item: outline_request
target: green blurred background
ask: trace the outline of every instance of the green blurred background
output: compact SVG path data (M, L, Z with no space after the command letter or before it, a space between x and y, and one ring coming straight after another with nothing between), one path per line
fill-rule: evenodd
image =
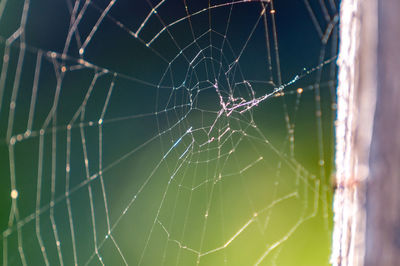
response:
M2 72L0 119L0 225L2 236L0 257L6 265L75 265L125 265L254 265L328 265L332 230L332 191L330 177L333 172L336 65L324 61L335 57L337 52L337 1L185 1L181 0L115 1L96 29L92 29L110 2L105 0L87 1L18 1L6 1L0 21ZM296 75L305 76L247 111L240 107L231 113L223 112L219 93L226 104L235 100L251 101L294 79ZM11 42L10 37L19 29L23 16L27 19L24 33ZM12 179L19 194L16 200L11 200ZM78 51L85 42L87 46L81 56ZM10 106L15 96L15 114ZM37 94L33 93L37 73ZM28 15L22 16L25 4Z

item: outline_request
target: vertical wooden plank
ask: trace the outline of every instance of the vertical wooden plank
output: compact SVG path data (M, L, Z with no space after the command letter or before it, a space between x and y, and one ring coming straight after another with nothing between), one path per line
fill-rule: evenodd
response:
M372 133L376 94L376 66L377 18L376 0L342 0L340 12L340 42L338 63L339 69L337 94L338 98L338 108L336 130L336 188L334 200L334 224L333 243L331 261L333 265L344 265L353 266L364 265L366 221L365 199L366 193L366 182L369 172L369 153Z
M400 14L400 0L380 0L378 4L378 38L377 61L378 72L377 85L377 98L370 158L370 174L368 178L366 209L367 216L366 231L366 247L365 266L376 265L400 265Z

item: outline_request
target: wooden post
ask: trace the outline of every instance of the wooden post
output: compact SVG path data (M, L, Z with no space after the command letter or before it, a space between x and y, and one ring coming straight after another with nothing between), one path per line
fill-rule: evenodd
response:
M400 15L400 0L341 0L340 49L338 61L339 71L338 98L338 115L336 131L336 163L337 173L336 178L337 186L334 202L334 222L333 247L331 261L333 265L386 265L400 265Z
M366 215L365 210L366 182L369 171L368 163L373 124L373 118L375 109L376 83L376 24L377 20L376 13L376 0L342 0L340 11L340 42L338 62L339 69L337 94L338 100L338 108L336 130L336 180L337 186L334 198L334 224L333 243L331 261L333 265L359 266L364 265L365 243L365 219Z

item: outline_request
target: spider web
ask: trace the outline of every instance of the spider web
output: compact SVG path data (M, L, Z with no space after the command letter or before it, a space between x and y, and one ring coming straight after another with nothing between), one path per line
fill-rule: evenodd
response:
M322 265L328 263L331 228L331 197L329 176L333 168L333 127L335 116L335 94L338 14L336 0L303 1L243 0L232 1L144 0L138 1L118 0L12 1L2 0L0 4L0 41L3 55L0 79L0 147L2 259L4 265L247 265Z

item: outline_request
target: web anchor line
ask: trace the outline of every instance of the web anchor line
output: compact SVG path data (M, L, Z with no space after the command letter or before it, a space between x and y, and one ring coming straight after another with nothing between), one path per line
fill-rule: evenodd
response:
M220 104L222 108L218 114L218 118L222 112L226 112L226 116L230 116L236 109L244 108L238 112L243 113L249 110L255 106L257 106L262 102L274 96L278 95L287 87L295 83L299 80L303 78L320 69L326 65L331 63L338 57L336 56L326 60L320 64L315 67L308 69L304 68L303 71L288 82L278 87L275 87L272 92L263 95L254 99L247 101L241 97L234 98L233 96L229 97L228 101L225 102L218 87L217 83L213 84L216 90L220 99ZM250 86L252 85L249 82L246 83ZM228 106L233 105L230 107Z

